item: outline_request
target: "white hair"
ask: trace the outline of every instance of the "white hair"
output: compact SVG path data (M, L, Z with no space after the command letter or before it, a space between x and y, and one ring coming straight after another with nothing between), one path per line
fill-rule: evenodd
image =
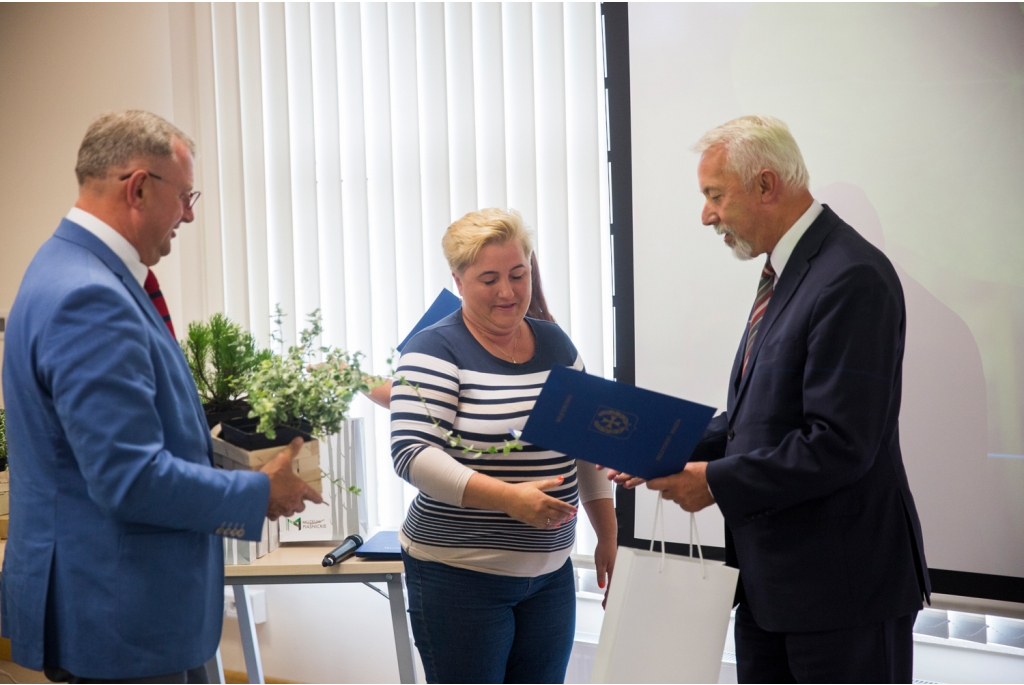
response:
M694 147L694 151L702 154L712 147L724 146L726 151L726 168L737 174L748 191L753 190L758 176L763 169L771 169L777 173L785 185L793 189L807 189L809 182L809 175L799 148L787 125L777 118L765 115L749 115L728 122L706 132Z

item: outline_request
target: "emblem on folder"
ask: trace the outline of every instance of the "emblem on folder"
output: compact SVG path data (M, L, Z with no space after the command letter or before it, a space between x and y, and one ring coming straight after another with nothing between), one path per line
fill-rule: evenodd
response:
M600 405L591 423L590 429L608 436L621 439L627 439L635 429L638 419L636 415Z

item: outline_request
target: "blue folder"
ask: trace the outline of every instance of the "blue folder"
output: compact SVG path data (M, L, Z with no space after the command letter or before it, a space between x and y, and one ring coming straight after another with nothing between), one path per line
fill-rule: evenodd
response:
M461 300L445 287L440 293L428 309L405 338L397 347L397 351L401 352L412 337L422 330L436 323L457 310L461 307Z
M521 435L523 441L649 480L679 472L684 467L715 412L715 408L609 380L560 366L552 368Z
M355 556L361 558L380 561L389 560L401 560L401 548L397 531L382 531L377 533L356 549Z

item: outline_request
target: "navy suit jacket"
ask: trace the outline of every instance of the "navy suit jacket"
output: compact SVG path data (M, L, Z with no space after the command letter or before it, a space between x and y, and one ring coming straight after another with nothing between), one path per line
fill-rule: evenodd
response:
M269 495L269 481L264 474L212 469L212 445L200 401L184 357L149 298L121 260L103 242L77 224L64 220L30 263L11 311L5 339L3 374L10 466L10 525L0 590L3 635L11 638L14 661L30 668L61 667L80 677L116 680L170 673L203 665L217 650L223 619L223 552L221 531L259 540Z
M793 632L835 630L906 615L919 609L930 591L919 520L901 456L898 428L906 315L901 285L889 260L826 206L797 244L776 285L751 351L747 374L741 377L746 329L736 356L730 382L727 413L715 418L698 453L709 459L707 481L726 521L727 561L740 569L740 601L746 602L759 626L768 631Z

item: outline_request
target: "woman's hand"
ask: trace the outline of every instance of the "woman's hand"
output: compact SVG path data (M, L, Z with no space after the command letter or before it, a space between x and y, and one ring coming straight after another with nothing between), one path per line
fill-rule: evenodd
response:
M564 482L563 476L539 481L528 481L508 486L506 497L507 506L503 510L513 518L536 528L543 529L557 528L577 515L576 507L542 492L559 486Z
M602 608L606 608L617 551L616 541L599 541L595 549L594 555L595 567L599 587L605 588L605 594L602 603Z
M624 486L627 489L633 489L646 481L641 478L632 476L629 474L604 467L596 464L595 468L600 471L602 470L606 471L608 480Z
M462 501L462 506L480 509L502 511L517 520L539 529L553 529L572 519L577 513L576 507L561 500L546 494L544 491L560 486L565 480L561 477L510 484L481 473L474 473L467 482Z
M602 607L606 604L616 558L617 548L617 524L612 500L608 497L587 501L583 505L598 538L594 554L595 568L598 586L606 591Z

